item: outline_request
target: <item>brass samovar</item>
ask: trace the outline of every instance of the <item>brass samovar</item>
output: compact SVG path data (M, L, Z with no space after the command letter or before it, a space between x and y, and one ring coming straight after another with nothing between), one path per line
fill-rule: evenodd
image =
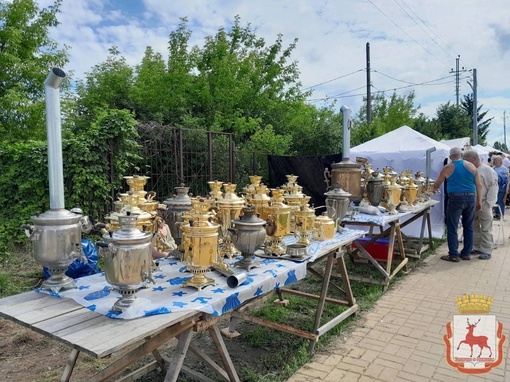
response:
M207 182L209 186L211 191L209 192L210 198L212 198L214 202L215 201L220 200L223 196L221 189L223 185L223 183L217 180L213 181L211 181Z
M247 199L250 199L255 193L255 187L259 185L260 184L262 180L262 176L256 175L251 175L249 176L250 184L243 187L243 192Z
M108 215L104 217L107 223L107 231L115 231L120 228L119 217L126 214L128 212L131 214L136 214L138 217L136 222L137 226L141 231L154 232L155 229L154 224L154 219L157 215L156 211L153 213L142 210L139 206L145 202L139 191L133 191L131 190L126 193L120 193L118 196L122 204L120 212L113 211ZM157 204L153 207L157 208Z
M228 233L228 229L231 228L232 221L240 216L242 209L245 204L245 200L237 195L235 191L236 189L236 184L228 183L223 184L225 192L222 198L217 200L216 204L218 208L218 216L221 226L221 240L219 248L221 257L226 257L231 258L239 253L239 250L233 245L231 237Z
M402 192L402 186L398 185L394 176L390 176L390 183L385 186L386 201L388 210L388 214L398 214L397 208L401 202L400 200Z
M183 287L187 286L196 288L200 290L204 287L215 284L215 281L205 276L205 273L213 267L221 262L218 255L218 236L220 225L211 221L214 215L211 212L212 200L201 198L192 198L192 206L191 217L188 223L179 225L184 234L182 243L184 250L182 261L193 275L192 278L183 282Z
M284 202L283 194L285 193L283 189L276 188L271 190L272 195L270 203L262 208L261 218L267 222L266 228L265 226L267 236L265 246L265 253L271 255L280 256L285 254L285 248L281 245L282 239L284 236L290 233L290 208Z
M261 183L254 186L254 194L250 197L247 198L248 202L254 206L255 210L255 214L262 215L264 208L268 206L271 200L268 194L269 192L268 187ZM283 194L283 189L282 192Z
M302 187L296 183L298 177L294 175L286 175L288 182L281 187L285 190L284 196L283 196L286 203L289 207L291 211L291 215L290 230L295 231L296 229L294 216L293 211L299 211L303 203L306 196L302 191ZM308 196L308 200L310 199Z
M315 209L310 207L308 203L309 197L305 197L303 203L298 211L293 211L295 224L295 232L299 237L298 243L304 244L308 246L310 243L310 234L314 231L315 227Z

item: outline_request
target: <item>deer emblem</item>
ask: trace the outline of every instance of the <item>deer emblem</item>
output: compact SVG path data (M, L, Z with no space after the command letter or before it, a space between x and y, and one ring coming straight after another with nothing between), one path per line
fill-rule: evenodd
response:
M480 322L480 318L475 324L470 324L469 319L466 320L468 325L466 328L468 331L464 340L460 341L459 346L458 344L457 350L459 350L460 346L464 343L470 346L471 350L470 358L473 356L473 346L476 345L480 347L480 353L477 357L481 357L482 352L484 348L488 348L490 352L489 358L492 356L492 351L490 347L487 342L489 337L483 336L476 336L472 334L476 326Z

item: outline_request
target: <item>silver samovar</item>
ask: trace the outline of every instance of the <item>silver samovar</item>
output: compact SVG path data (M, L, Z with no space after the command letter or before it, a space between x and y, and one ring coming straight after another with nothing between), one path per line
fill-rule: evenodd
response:
M117 216L121 227L116 231L111 231L107 234L103 235L104 242L96 243L100 248L100 254L104 261L104 269L106 281L116 290L120 293L121 297L112 307L112 311L121 312L128 308L136 300L136 292L142 288L146 287L148 281L155 283L152 277L152 258L151 245L152 233L146 232L142 232L137 226L138 215L128 213Z
M234 246L241 252L243 259L235 263L235 267L241 267L249 271L251 268L261 266L258 261L253 260L254 253L264 244L266 237L266 232L264 228L266 221L256 216L254 205L249 205L242 208L242 215L238 218L232 220L233 227L229 228Z
M369 201L372 206L379 206L383 198L384 194L384 180L381 176L378 170L372 172L370 177L365 181L367 197Z
M218 236L220 225L211 221L214 215L211 213L212 199L194 198L192 204L191 218L187 224L182 224L178 227L184 232L182 244L184 251L182 262L193 275L191 279L185 281L182 286L187 286L194 287L200 290L209 285L215 285L215 281L205 276L205 273L210 270L213 266L217 266L220 262L218 254Z
M240 216L242 209L245 204L245 200L237 195L235 191L236 189L236 184L228 183L223 184L225 192L222 199L217 200L216 205L218 208L218 216L221 226L221 240L219 248L220 254L223 257L231 258L239 253L239 251L232 242L230 233L229 235L228 230L230 227L231 229L232 221Z
M285 249L282 245L282 240L284 236L290 233L290 208L284 202L283 194L285 190L276 188L271 190L272 195L270 203L262 208L261 218L267 221L265 226L267 237L264 252L269 255L280 256L286 253Z
M182 236L182 232L179 228L179 224L183 224L183 218L182 214L191 210L192 206L189 194L189 188L182 184L178 187L174 187L177 193L171 198L165 200L163 204L167 205L167 210L165 214L165 220L169 227L173 238L178 245L181 244Z
M327 197L326 198L325 202L327 209L327 213L330 218L335 221L341 222L345 216L350 203L350 194L342 189L339 184L334 184L332 189L323 194Z
M51 290L57 292L63 289L70 289L75 287L74 280L65 274L69 265L77 258L84 258L81 249L81 223L83 215L71 212L65 209L64 194L62 148L60 110L59 89L66 76L65 72L58 68L53 68L45 80L46 116L47 130L50 209L42 214L31 217L35 225L24 225L33 244L34 260L43 267L47 267L50 277L42 283L41 289Z

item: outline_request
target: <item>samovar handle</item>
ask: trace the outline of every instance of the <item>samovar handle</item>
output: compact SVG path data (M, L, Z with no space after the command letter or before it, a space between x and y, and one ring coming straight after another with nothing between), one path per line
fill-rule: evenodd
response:
M331 173L329 169L329 168L326 167L323 174L324 174L324 180L327 186L327 190L331 189L330 188L330 185Z

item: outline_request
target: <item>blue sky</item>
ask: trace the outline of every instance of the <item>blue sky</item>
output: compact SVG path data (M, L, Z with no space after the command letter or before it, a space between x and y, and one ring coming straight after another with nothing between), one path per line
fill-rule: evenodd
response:
M507 144L510 145L510 72L507 64L510 59L510 2L503 0L482 1L478 0L336 0L69 0L63 0L59 17L61 24L49 32L57 43L69 45L71 61L65 71L73 71L75 77L80 78L95 65L104 61L111 46L116 45L131 66L139 63L148 44L166 58L168 36L178 25L181 17L187 17L193 33L192 43L201 47L205 36L216 34L219 28L231 25L235 16L239 15L243 25L250 23L260 37L271 43L282 33L285 46L298 39L292 58L298 62L303 87L315 90L309 101L317 106L326 105L336 100L338 107L345 105L357 114L366 91L366 42L370 43L372 92L383 92L390 97L394 90L403 97L411 91L415 92L415 104L420 106L419 111L430 117L434 116L437 107L449 101L455 103L455 75L450 71L456 67L456 58L460 55L460 66L467 70L460 72L460 96L471 93L472 69L477 68L478 101L493 119L489 135L489 143L504 141L504 122L503 115L506 110ZM52 4L51 0L38 0L41 6Z

